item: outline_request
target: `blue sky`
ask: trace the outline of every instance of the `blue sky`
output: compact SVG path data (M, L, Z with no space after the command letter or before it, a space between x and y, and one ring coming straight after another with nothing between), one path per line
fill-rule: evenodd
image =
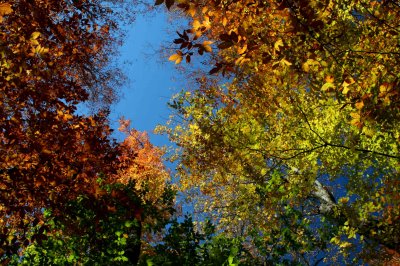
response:
M175 28L168 19L167 15L159 6L153 14L137 17L135 22L127 28L126 38L120 52L119 62L123 63L122 68L128 79L128 81L121 91L121 97L119 101L111 107L111 113L110 118L112 128L116 130L119 127L118 120L121 116L131 120L131 127L141 131L146 131L150 137L151 143L157 146L172 146L167 136L153 134L152 132L157 125L166 123L171 112L167 105L171 97L185 87L185 77L177 71L173 62L168 61L168 57L164 57L158 52L162 45L171 44L175 36L175 30L171 33L171 28ZM193 206L188 203L183 203L183 212L193 213ZM122 133L115 132L114 135L118 141L122 141L124 137ZM167 167L174 171L175 164L169 162L165 162ZM177 204L182 204L182 193L177 199ZM179 21L175 23L179 26ZM171 53L175 53L172 49Z
M121 91L121 98L111 109L111 122L114 129L118 128L118 118L122 116L131 120L131 126L141 131L147 131L153 144L160 146L168 144L167 137L151 134L157 124L162 124L166 122L170 113L167 104L172 95L181 90L183 85L179 81L179 73L176 71L173 63L167 61L167 58L160 58L160 54L158 51L163 43L171 43L173 36L167 34L169 22L165 12L161 12L161 7L156 13L149 16L138 16L132 25L127 26L127 32L124 44L121 48L119 61L122 65L122 69L128 78L128 81ZM120 141L122 136L116 133L116 136Z

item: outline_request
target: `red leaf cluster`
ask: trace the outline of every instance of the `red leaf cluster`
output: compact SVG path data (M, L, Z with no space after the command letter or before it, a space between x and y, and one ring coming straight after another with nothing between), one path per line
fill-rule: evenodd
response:
M51 208L56 215L64 211L64 203L80 194L93 193L99 172L110 176L116 172L118 150L115 143L111 140L106 111L101 111L91 116L81 116L76 113L77 105L91 100L104 106L113 100L115 93L113 86L115 82L113 73L108 70L109 59L114 49L117 26L111 20L112 14L108 8L95 1L78 0L74 1L39 1L23 0L1 5L7 7L6 13L2 11L0 25L0 218L0 246L7 246L0 250L0 258L3 252L16 252L24 241L26 232L37 216L40 220L43 208Z

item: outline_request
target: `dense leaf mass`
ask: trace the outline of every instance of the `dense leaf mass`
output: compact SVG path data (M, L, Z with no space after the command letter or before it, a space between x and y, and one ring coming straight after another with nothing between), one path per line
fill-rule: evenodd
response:
M29 227L32 221L29 217L40 215L40 208L52 208L56 211L62 211L63 202L91 189L97 173L111 170L110 162L117 156L113 143L108 140L109 131L105 112L87 118L75 114L77 104L91 99L106 102L112 99L114 92L110 87L112 79L106 68L108 61L107 50L112 49L113 38L108 29L115 26L107 21L108 11L98 3L90 1L16 1L2 4L2 8L8 7L7 12L2 12L0 50L1 54L0 135L1 146L0 169L0 205L2 233L0 239L1 245L8 246L7 252L16 252L25 238L25 229ZM24 230L16 233L16 228Z
M249 265L387 264L398 265L400 248L400 146L400 73L400 3L395 0L156 0L155 6L162 5L189 21L187 29L178 31L173 43L176 51L168 59L176 64L192 64L197 55L203 56L207 70L195 76L194 86L175 96L169 104L175 111L167 125L159 127L177 146L177 182L184 195L196 203L195 212L201 213L200 218L173 219L165 226L173 213L174 190L168 185L169 175L163 164L164 151L152 145L146 134L129 128L129 121L120 120L125 139L119 144L110 137L107 108L116 98L116 89L121 83L121 72L110 64L120 38L119 17L114 11L126 4L122 1L72 0L21 0L0 2L0 263L39 265L47 264L66 265L72 264ZM93 114L80 115L76 109L89 101ZM156 235L164 229L165 236Z
M278 261L290 258L293 262L311 264L323 261L357 263L371 260L372 254L394 254L400 248L399 147L400 128L399 123L400 3L396 1L364 1L308 0L258 1L182 0L176 1L176 10L188 18L190 27L179 34L175 41L177 53L169 58L179 64L184 57L211 51L209 74L197 79L198 87L177 95L170 104L177 111L167 127L161 127L179 147L178 153L181 184L200 202L198 208L213 215L221 228L233 236L245 236L255 257L270 258L278 254ZM225 84L220 77L214 78L218 74L225 75Z
M119 17L111 8L111 4L100 1L40 1L25 0L0 3L0 88L0 259L8 259L14 254L21 254L22 248L35 243L40 244L55 232L49 245L65 239L64 248L82 245L92 247L90 252L94 257L101 252L93 248L93 237L85 238L86 233L94 227L82 229L82 222L102 224L101 233L113 235L118 228L112 228L111 233L104 228L111 226L116 218L119 223L136 219L140 229L134 236L140 250L141 226L145 215L152 216L143 208L158 205L167 216L169 207L172 203L172 195L168 200L163 197L168 177L161 160L162 152L150 144L146 136L136 131L129 135L124 143L118 145L110 136L111 131L108 125L108 106L115 100L122 77L118 69L111 67L111 61L121 37L117 22ZM88 103L92 108L92 115L80 115L76 109ZM44 212L51 212L51 217L59 222L50 226L43 217ZM138 200L131 200L120 191L131 187L130 195ZM111 214L123 207L128 214ZM81 242L75 242L74 237L82 232ZM87 254L89 249L83 249L79 255ZM105 191L106 184L113 187ZM76 259L69 262L83 262ZM34 244L30 249L36 251ZM140 144L134 142L135 137Z

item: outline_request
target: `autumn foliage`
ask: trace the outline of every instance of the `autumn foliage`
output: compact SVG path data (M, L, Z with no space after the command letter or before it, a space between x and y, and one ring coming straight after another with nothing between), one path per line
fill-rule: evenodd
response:
M168 58L177 64L194 63L193 56L202 56L209 68L202 76L196 76L197 86L181 93L171 100L170 106L177 112L166 127L160 127L178 146L179 174L181 185L198 204L198 210L207 211L227 235L246 236L254 258L262 258L265 262L274 257L277 263L288 263L287 259L302 264L318 264L323 260L333 264L345 261L351 264L361 263L364 255L372 257L379 250L399 250L400 215L398 192L399 166L399 103L398 98L399 76L399 3L395 1L324 1L312 0L256 1L184 0L166 4L170 10L175 10L188 19L188 28L179 31L172 45L177 50Z
M122 143L112 139L108 119L108 107L115 99L123 75L112 64L112 58L121 39L119 23L129 13L117 14L117 10L124 1L100 1L85 0L63 1L22 0L0 2L0 259L2 263L64 264L119 263L123 265L160 263L201 265L228 264L317 265L323 262L329 264L397 263L400 250L399 146L400 134L399 76L400 58L400 3L392 0L373 1L367 0L157 0L153 4L163 6L189 22L185 29L180 29L171 43L173 50L168 59L176 64L197 66L196 59L202 57L202 65L195 75L187 75L191 87L174 96L169 104L174 112L167 124L157 129L167 134L177 147L171 159L176 159L176 184L185 199L193 200L197 221L186 216L182 223L172 219L160 243L151 243L155 234L162 231L173 213L174 190L163 162L164 151L152 145L146 133L131 129L127 120L121 119L119 129L126 135ZM91 114L80 114L83 103L90 106Z
M127 207L135 213L125 218L142 220L142 206L156 202L162 195L168 175L161 163L161 152L149 144L147 137L137 132L130 134L122 145L118 144L110 137L111 131L108 124L108 107L115 99L122 78L119 70L111 66L111 58L119 42L118 15L109 6L97 1L27 1L0 2L0 74L0 144L0 259L21 252L21 248L47 239L50 234L50 228L44 221L43 210L50 210L53 217L58 217L72 227L64 232L75 232L82 225L75 224L70 204L83 195L88 199L86 208L98 214L97 222L113 212L124 199L124 194L120 188L105 192L104 185L136 183L136 187L131 190L139 196L139 190L147 191L142 201L126 200ZM83 104L88 104L92 109L92 115L79 115L76 109ZM158 192L150 196L152 190Z
M164 153L161 149L155 147L151 144L147 135L145 132L140 132L129 127L130 120L121 120L119 130L126 134L126 138L120 145L120 149L122 150L122 154L118 157L119 169L115 176L115 181L125 184L134 181L136 190L151 191L144 200L154 203L163 195L166 183L169 179L169 174L166 170L162 160Z

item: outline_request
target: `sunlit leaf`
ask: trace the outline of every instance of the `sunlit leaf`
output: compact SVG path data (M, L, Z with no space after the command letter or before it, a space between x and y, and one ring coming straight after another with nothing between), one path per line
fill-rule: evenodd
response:
M35 40L40 36L40 32L33 32L31 35L31 39Z
M169 61L173 61L176 63L174 64L178 64L183 60L183 56L180 54L177 53L172 55L168 58Z

